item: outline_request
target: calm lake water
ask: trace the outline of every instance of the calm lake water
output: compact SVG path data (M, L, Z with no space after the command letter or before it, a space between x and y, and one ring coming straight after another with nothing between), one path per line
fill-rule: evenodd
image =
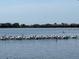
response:
M0 39L0 59L79 59L79 40L74 39L71 39L67 40L11 40L1 41ZM23 35L21 34L30 35L34 34L38 35L42 34L47 35L54 35L52 34L59 35L79 35L79 29L77 28L48 28L50 29L46 28L42 28L44 29L38 28L35 29L33 28L28 29L30 28L23 29L25 28L21 29L23 28L19 29L11 29L7 28L9 29L0 29L0 36L5 35Z

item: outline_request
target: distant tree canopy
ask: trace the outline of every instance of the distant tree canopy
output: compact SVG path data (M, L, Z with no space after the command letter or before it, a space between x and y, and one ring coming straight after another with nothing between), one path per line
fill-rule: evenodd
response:
M51 24L40 24L42 25L38 24L29 25L16 23L11 24L13 23L0 23L0 28L71 28L69 27L73 28L71 27L78 28L79 26L79 24L71 23L72 24L63 23L59 24L55 23Z
M19 23L16 23L12 24L13 27L18 28L20 27Z

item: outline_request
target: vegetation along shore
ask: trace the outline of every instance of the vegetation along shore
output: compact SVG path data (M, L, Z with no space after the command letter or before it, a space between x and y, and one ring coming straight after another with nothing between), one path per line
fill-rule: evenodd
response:
M55 23L51 24L35 24L29 25L16 23L11 24L13 23L0 23L0 28L79 28L79 24L73 23L70 24L64 23L59 24Z

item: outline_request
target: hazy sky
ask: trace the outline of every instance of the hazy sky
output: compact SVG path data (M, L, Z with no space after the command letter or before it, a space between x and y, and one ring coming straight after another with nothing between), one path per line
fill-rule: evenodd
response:
M73 22L78 23L79 23L79 1L77 0L0 0L0 23L5 22L3 23L8 22L14 23L15 22L30 24L39 23L39 24L44 23L55 23L53 22L62 23L60 22L69 23L75 23Z

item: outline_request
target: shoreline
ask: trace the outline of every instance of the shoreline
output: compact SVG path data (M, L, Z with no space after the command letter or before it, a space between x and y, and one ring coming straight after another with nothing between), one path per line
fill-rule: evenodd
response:
M79 28L79 22L78 24L76 23L70 23L72 24L64 23L59 23L61 24L56 23L50 24L52 23L40 24L31 24L29 25L25 24L13 23L0 23L0 28Z

